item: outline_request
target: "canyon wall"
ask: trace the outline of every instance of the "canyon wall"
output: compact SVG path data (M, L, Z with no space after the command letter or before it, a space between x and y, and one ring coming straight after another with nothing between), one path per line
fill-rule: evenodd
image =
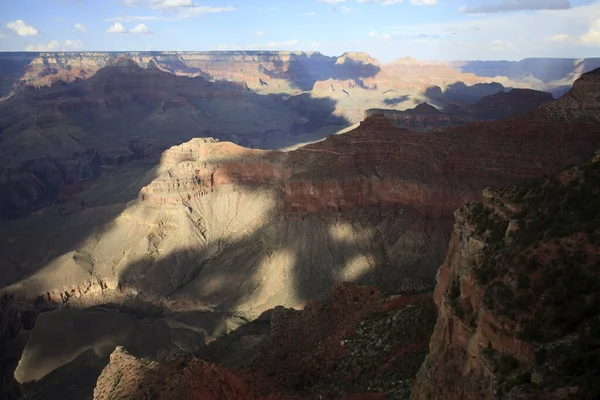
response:
M430 343L430 351L420 371L413 395L414 399L531 399L594 398L599 394L598 386L589 381L589 377L597 374L600 367L594 355L600 344L594 337L599 330L597 305L600 297L599 263L600 258L597 189L600 173L600 158L597 154L588 162L532 184L484 192L484 203L465 206L456 212L456 221L446 258L438 273L434 300L438 309L438 318Z

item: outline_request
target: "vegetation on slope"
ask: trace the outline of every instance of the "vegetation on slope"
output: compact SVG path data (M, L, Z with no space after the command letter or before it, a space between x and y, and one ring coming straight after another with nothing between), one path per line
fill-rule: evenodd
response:
M573 167L556 176L546 177L524 187L514 187L496 191L487 205L469 205L467 219L475 228L476 232L486 243L474 268L475 277L485 291L484 303L487 308L511 325L518 334L518 338L535 344L536 358L534 366L520 366L518 361L494 352L491 348L484 350L498 368L499 376L508 376L499 393L517 386L524 393L563 393L566 398L600 398L600 363L600 156L580 167Z

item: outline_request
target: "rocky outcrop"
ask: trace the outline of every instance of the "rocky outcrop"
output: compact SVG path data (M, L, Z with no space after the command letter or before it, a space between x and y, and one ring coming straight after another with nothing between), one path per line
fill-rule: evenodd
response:
M415 399L496 399L497 377L494 370L493 360L489 358L491 352L495 351L524 363L531 364L534 358L533 344L519 339L512 326L506 324L501 316L496 315L484 305L485 288L478 284L473 270L480 252L486 243L475 234L477 229L470 225L462 211L457 211L455 227L450 242L447 256L438 273L434 301L438 310L438 318L430 344L430 352L421 368L413 397Z
M484 192L485 203L465 206L456 212L456 223L446 258L438 273L434 300L438 308L438 317L430 345L430 351L420 371L413 395L414 399L525 399L594 398L600 392L586 377L597 375L600 365L594 360L600 344L594 337L599 330L597 302L600 297L598 215L600 203L596 201L600 176L600 159L597 155L589 162L529 185Z
M168 363L162 364L136 358L128 353L120 346L110 355L110 364L103 370L94 390L94 399L112 399L132 397L137 398L170 399L243 400L258 399L263 397L250 396L243 381L231 373L220 367L193 358L185 357L174 359Z
M549 103L539 108L536 112L536 117L542 120L566 123L581 123L598 124L598 118L597 112L599 108L597 94L600 89L600 70L597 69L583 74L573 85L572 89L568 92L558 101Z
M143 201L154 203L178 203L211 193L220 185L229 185L276 184L281 183L291 175L291 171L274 163L278 153L271 151L264 151L244 148L231 143L222 143L215 139L194 139L189 142L172 148L164 152L161 158L161 169L169 171L155 180L140 191L138 198Z
M204 361L188 356L176 356L160 363L134 357L119 347L110 355L110 362L102 371L94 391L94 399L106 399L130 397L140 398L223 399L292 399L313 398L336 399L378 399L388 397L406 398L410 394L411 384L425 353L425 349L432 327L435 312L430 301L430 294L386 296L373 287L345 284L335 289L332 300L320 303L311 302L302 311L280 307L267 311L257 320L243 326L228 336L222 336L197 353Z

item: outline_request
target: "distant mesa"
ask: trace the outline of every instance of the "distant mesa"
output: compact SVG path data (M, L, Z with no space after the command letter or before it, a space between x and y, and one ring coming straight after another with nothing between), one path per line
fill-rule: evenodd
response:
M406 113L418 115L434 115L440 113L440 111L435 107L427 103L421 103L414 108L412 109L406 110Z
M126 55L118 55L117 57L111 58L106 62L106 67L118 67L132 69L141 69L138 63L137 63L131 58Z
M147 69L160 69L158 65L154 59L150 59L147 64Z
M438 86L431 88L430 92L436 93L435 98L442 100L445 105L441 110L426 102L419 104L415 107L404 111L378 108L365 110L365 118L380 114L390 119L396 126L419 131L437 131L454 126L463 125L477 121L498 120L534 112L543 104L553 100L552 94L529 89L505 89L500 85L470 87L463 85L453 85L454 89L443 92ZM504 89L491 95L480 98L473 102L462 102L453 98L471 99L475 96L471 93L494 91L500 87ZM456 96L457 86L462 95ZM444 96L448 95L449 99Z

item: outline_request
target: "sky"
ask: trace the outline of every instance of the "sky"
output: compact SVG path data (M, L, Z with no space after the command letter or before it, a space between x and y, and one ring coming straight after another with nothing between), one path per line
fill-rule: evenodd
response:
M348 51L366 52L385 63L407 56L423 60L517 60L530 57L600 57L600 0L48 0L0 0L0 51L197 51L220 50L268 50L317 51L334 57Z

